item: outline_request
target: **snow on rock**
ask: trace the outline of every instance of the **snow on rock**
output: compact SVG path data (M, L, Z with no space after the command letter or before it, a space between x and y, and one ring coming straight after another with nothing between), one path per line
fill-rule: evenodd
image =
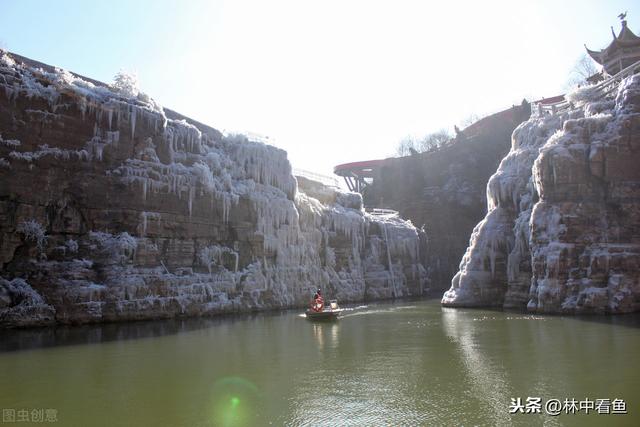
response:
M490 306L522 308L541 313L614 313L638 311L640 290L640 171L637 166L640 143L640 76L636 75L621 81L615 100L594 98L588 88L570 96L576 107L568 112L532 118L514 130L512 148L488 183L487 192L489 212L472 234L469 246L450 288L443 296L442 304L452 306Z
M106 259L110 260L116 263L125 263L134 257L137 246L137 239L125 232L115 235L103 232L92 232L89 233L89 239L92 243L90 249L94 251L99 251L104 253Z
M519 262L515 260L527 255L521 252L526 252L528 233L523 236L522 229L514 234L514 226L517 220L521 226L528 221L532 200L537 197L532 183L531 168L540 148L550 136L560 128L566 116L547 116L540 118L533 118L519 126L513 133L511 150L501 162L496 173L490 178L487 187L487 203L489 211L484 220L476 226L471 236L469 246L460 264L460 270L453 279L451 289L444 294L442 302L446 305L487 306L502 306L507 288L505 284L508 280L508 258L513 249L518 248L512 258L511 275L516 279Z
M24 236L25 240L31 241L35 243L37 248L39 252L43 252L45 249L47 239L46 234L46 230L37 220L31 219L21 222L16 229L16 231Z
M0 324L11 327L20 327L50 324L54 322L55 309L46 303L43 297L37 292L23 279L17 278L10 281L0 278Z
M317 286L344 302L422 294L427 278L420 261L420 239L425 238L412 224L396 217L381 217L364 213L361 196L294 178L285 152L242 135L223 135L216 130L164 109L126 80L110 86L42 65L33 65L4 53L0 61L0 157L9 167L0 167L0 216L9 219L0 225L1 285L22 276L50 310L47 318L32 311L18 311L15 297L0 306L0 325L16 325L16 317L5 313L35 313L24 325L52 322L79 323L214 314L306 305ZM25 220L40 224L47 233L41 256L28 248L38 237L21 225Z
M2 134L0 134L0 145L4 145L8 147L14 148L19 146L20 145L20 141L16 140L5 140L2 138Z
M121 93L125 96L130 98L137 97L140 92L139 84L137 76L135 73L128 73L122 70L117 73L114 79L112 86L115 90Z
M292 174L291 167L287 159L285 151L264 144L260 142L250 141L245 137L241 135L231 135L225 138L225 143L226 147L229 151L234 164L240 166L239 170L236 170L235 178L239 178L252 179L258 183L275 187L279 189L292 198L296 188L296 181Z
M232 270L237 273L238 265L238 253L232 249L216 245L211 245L199 250L198 257L202 265L206 266L210 273L212 272L212 268L217 267L224 269L226 269L224 262L224 255L228 254L234 258L234 266Z

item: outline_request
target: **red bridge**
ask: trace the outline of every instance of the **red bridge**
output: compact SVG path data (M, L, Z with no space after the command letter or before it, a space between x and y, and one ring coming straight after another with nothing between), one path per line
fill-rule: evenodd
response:
M359 192L368 185L372 183L374 178L379 177L378 172L386 163L393 159L378 159L341 164L334 167L334 174L343 177L350 191ZM507 109L487 116L473 123L461 131L458 136L452 138L447 142L438 148L438 150L446 149L454 145L467 139L472 139L486 131L497 121L511 122L517 118L520 111L528 103L524 100L521 106L513 106ZM541 105L552 104L565 99L562 95L554 97L539 100L535 103Z
M361 192L362 189L371 183L378 169L383 166L387 159L381 159L377 160L373 160L354 162L338 165L334 167L334 173L339 176L343 177L350 191L357 192Z

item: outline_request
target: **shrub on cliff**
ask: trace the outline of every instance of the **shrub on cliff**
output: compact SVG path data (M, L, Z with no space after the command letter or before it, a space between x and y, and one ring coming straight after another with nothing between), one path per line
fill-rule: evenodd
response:
M136 73L128 73L122 70L114 76L114 80L112 86L116 91L130 98L137 97L140 92L138 79Z
M39 252L42 253L45 247L47 238L46 236L44 227L40 223L33 219L26 221L21 222L16 229L16 231L24 236L25 240L35 242Z

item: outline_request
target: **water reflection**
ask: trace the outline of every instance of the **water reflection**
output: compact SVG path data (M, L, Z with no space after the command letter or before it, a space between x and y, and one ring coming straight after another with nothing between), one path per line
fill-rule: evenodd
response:
M132 340L172 335L214 327L228 327L236 322L261 321L266 318L289 315L283 312L275 312L273 313L263 313L239 315L230 315L206 318L167 319L155 320L67 326L62 326L28 329L0 329L0 352L17 351L59 346L106 343L112 341Z
M340 325L336 322L315 322L312 326L313 335L320 350L324 350L325 344L325 340L328 339L328 344L330 348L335 348L339 346L339 331Z
M395 306L385 305L348 311L339 322L313 325L313 334L316 347L320 350L311 369L292 378L293 393L290 402L291 414L281 422L286 425L305 426L332 425L423 425L428 418L428 412L424 407L423 397L418 391L425 371L421 369L420 353L408 340L420 339L420 322L407 320L418 320L424 318L416 306ZM410 332L410 336L395 332L396 328ZM398 317L394 314L401 310L407 317Z
M521 425L560 423L564 425L598 425L611 419L603 416L563 416L556 418L528 415L508 416L510 397L539 396L545 398L625 398L630 409L639 407L640 371L636 368L640 345L640 330L604 322L586 322L572 318L521 315L483 310L442 309L436 300L406 304L381 304L349 311L336 323L312 323L292 312L230 318L181 320L25 331L2 331L0 345L4 350L39 349L27 352L7 351L0 353L0 407L58 407L62 425L94 425L97 418L108 419L110 425L171 425L206 426L230 424L267 425ZM638 425L631 416L614 418L616 422Z
M479 325L474 321L473 314L464 310L448 308L442 308L442 314L443 326L447 336L459 345L459 353L466 371L465 376L469 379L471 390L469 390L473 396L481 398L489 408L486 411L486 415L491 418L494 425L505 425L510 423L509 415L505 408L505 401L508 402L508 396L515 396L502 368L493 364L489 358L482 354L480 340L484 338L477 329Z

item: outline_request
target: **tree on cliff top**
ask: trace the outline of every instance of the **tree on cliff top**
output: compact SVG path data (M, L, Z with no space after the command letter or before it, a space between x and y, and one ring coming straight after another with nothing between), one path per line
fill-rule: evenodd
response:
M431 151L437 149L452 138L452 136L446 129L441 129L441 130L428 134L423 137L418 139L408 136L402 139L396 146L396 155L399 157L407 156L413 154Z
M576 62L571 70L565 88L570 89L587 84L587 79L595 74L599 72L597 65L587 54L583 54Z
M114 80L112 86L115 90L128 97L132 98L137 97L140 92L138 79L136 73L129 73L121 70L114 76Z

